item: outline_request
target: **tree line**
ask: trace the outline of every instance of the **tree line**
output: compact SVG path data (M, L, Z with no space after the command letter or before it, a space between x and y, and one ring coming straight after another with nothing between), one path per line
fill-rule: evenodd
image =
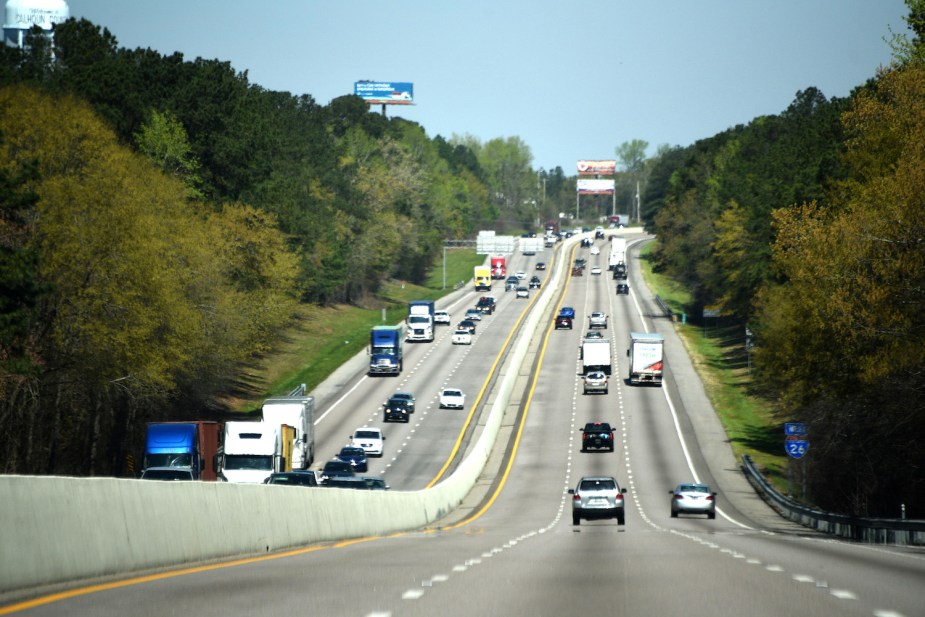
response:
M665 150L651 165L643 207L647 225L658 237L655 266L687 286L694 298L687 312L696 320L705 305L718 305L730 319L749 327L755 336L754 373L759 390L778 403L781 420L802 420L809 424L811 448L806 463L810 494L815 503L831 510L897 518L904 503L908 516L925 516L925 243L925 1L908 0L910 35L893 35L895 61L845 98L827 98L814 87L800 92L783 114L758 118L687 147Z
M226 62L121 48L112 33L86 20L71 19L55 27L53 41L34 28L23 51L0 45L0 452L2 473L129 474L130 454L137 451L146 420L202 418L242 361L266 351L299 304L364 303L389 277L420 283L441 253L444 239L473 238L478 229L530 229L545 209L557 211L556 186L566 191L562 169L547 172L549 203L536 202L538 181L529 147L515 136L482 142L472 136L429 137L420 124L375 113L359 98L348 94L321 106L310 96L265 90Z

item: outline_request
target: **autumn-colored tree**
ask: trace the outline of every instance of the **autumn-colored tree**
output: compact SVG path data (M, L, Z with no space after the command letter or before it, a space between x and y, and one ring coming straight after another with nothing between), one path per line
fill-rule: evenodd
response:
M37 282L50 288L37 306L35 354L43 360L29 397L3 399L6 432L0 442L6 471L62 470L87 473L119 472L122 456L138 437L141 417L162 408L181 386L218 373L224 375L248 355L263 351L277 328L287 320L294 305L295 260L276 233L274 218L246 208L230 206L211 216L189 205L184 184L160 171L145 158L126 149L87 105L72 97L53 98L18 85L0 91L0 131L10 136L0 147L0 173L10 173L30 161L38 161L38 174L23 185L37 195L26 245L39 253ZM37 433L46 437L39 442L29 437Z
M894 517L900 500L921 511L923 482L921 444L925 436L925 254L922 243L925 224L925 68L912 64L884 72L872 88L858 90L844 120L848 141L844 160L851 176L834 189L826 207L812 204L777 212L778 237L774 247L774 264L785 282L766 289L758 298L761 345L756 361L766 379L784 393L788 412L809 422L819 447L811 460L815 496L824 506Z

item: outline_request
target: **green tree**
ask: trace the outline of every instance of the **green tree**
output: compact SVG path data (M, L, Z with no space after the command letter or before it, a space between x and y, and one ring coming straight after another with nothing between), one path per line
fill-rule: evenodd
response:
M203 198L203 193L197 188L201 181L198 174L200 166L191 149L186 132L181 123L168 113L163 113L152 110L149 119L135 136L135 142L139 151L150 159L164 172L181 180L187 187L187 195L193 199Z

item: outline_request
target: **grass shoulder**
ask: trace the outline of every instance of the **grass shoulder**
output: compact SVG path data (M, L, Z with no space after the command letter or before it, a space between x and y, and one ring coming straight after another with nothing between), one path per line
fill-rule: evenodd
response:
M376 325L400 323L407 315L407 303L411 300L437 300L471 279L474 266L484 262L484 255L476 255L475 249L453 249L446 251L445 268L442 257L430 272L424 284L420 285L394 280L387 282L374 297L369 298L362 306L346 304L326 307L305 304L300 306L289 327L281 334L272 351L252 361L236 376L234 389L220 403L232 412L255 412L266 397L290 391L303 382L310 391L343 364L368 346L370 329Z

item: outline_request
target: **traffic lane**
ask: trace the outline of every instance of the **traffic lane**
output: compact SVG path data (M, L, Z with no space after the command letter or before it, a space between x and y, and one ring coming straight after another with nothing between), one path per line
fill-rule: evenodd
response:
M561 521L544 533L512 539L468 560L464 556L473 554L448 542L447 558L422 577L431 584L422 586L416 599L392 606L395 616L502 614L535 615L683 615L687 617L721 617L747 614L751 617L778 617L782 615L846 616L850 617L871 615L862 608L807 585L802 585L757 566L746 565L732 556L669 533L614 525L603 521L573 529Z
M712 541L722 550L731 550L744 556L744 560L758 560L767 568L771 568L784 576L808 586L815 586L831 594L848 599L861 605L874 615L904 615L909 617L923 614L921 586L925 580L925 551L922 547L871 545L841 541L813 534L806 535L754 533L735 533L716 536Z
M431 483L445 465L468 422L475 423L484 411L485 397L480 395L489 379L492 368L509 343L511 333L522 314L523 309L515 305L503 305L494 315L484 317L472 345L463 348L450 345L446 350L447 356L436 356L428 361L439 369L417 395L422 414L413 421L418 422L409 438L403 438L400 456L389 462L388 477L392 486L405 489L422 488ZM458 387L467 395L464 409L439 409L438 394L443 387ZM464 442L459 448L465 450Z
M382 429L386 439L383 457L371 460L369 473L379 475L392 472L401 459L395 455L412 437L429 440L427 424L422 421L426 414L412 413L409 423L385 423L382 418L382 405L397 389L412 392L417 399L416 410L425 409L435 402L450 368L469 361L479 368L475 373L479 380L455 384L470 395L467 402L472 401L485 376L484 367L489 366L500 350L505 337L482 337L484 331L503 329L512 322L510 302L499 299L497 312L477 323L476 344L464 347L451 345L451 335L456 323L448 328L438 327L433 343L405 343L404 371L398 376L364 377L316 419L316 462L313 468L319 469L345 445L356 427L374 426ZM414 472L414 478L393 473L389 484L403 488L423 488L440 468L449 452L432 451L431 461L410 461L406 467ZM463 307L474 306L478 298L486 294L473 292L461 298L458 304Z

